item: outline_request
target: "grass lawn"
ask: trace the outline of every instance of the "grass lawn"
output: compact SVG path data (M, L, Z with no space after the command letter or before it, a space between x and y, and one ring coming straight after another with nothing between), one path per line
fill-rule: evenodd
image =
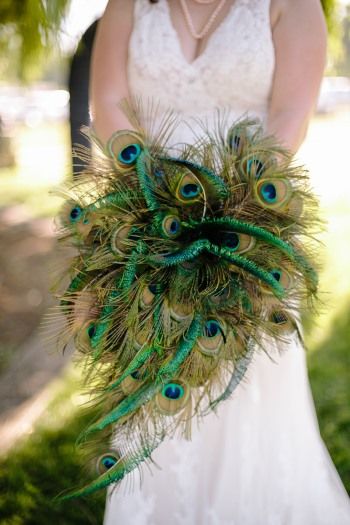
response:
M315 186L320 195L324 214L328 221L328 232L322 235L322 240L325 244L325 266L321 276L321 297L325 304L323 311L316 321L305 316L305 325L310 379L319 419L322 435L346 487L350 493L350 390L349 386L350 354L350 285L348 269L350 262L350 246L346 241L350 236L350 217L349 210L350 188L349 181L342 185L346 173L340 168L346 165L347 147L342 147L344 118L338 116L329 118L316 118L312 125L309 138L302 152L315 178ZM102 524L104 491L85 500L59 504L52 499L62 491L75 485L83 464L74 447L76 437L93 415L79 411L78 374L70 368L61 379L59 388L44 415L38 422L34 431L17 445L6 458L0 460L0 525L45 525L49 522L55 525L71 525ZM27 203L27 198L19 185L12 193ZM37 209L35 190L29 196L29 205ZM329 128L332 132L333 151L327 151L325 144L329 145ZM338 192L326 192L331 173L332 189L338 184ZM39 213L47 213L45 203L39 208ZM322 151L323 163L319 162L318 151ZM334 139L333 133L338 133L339 141Z
M79 379L77 374L71 367L60 380L59 386L55 385L55 397L38 423L34 432L9 454L7 458L0 461L0 525L6 525L68 525L74 524L89 525L100 525L103 519L104 497L104 490L88 500L79 499L71 502L59 503L54 498L78 482L78 473L85 469L83 462L75 448L75 441L79 433L88 423L92 417L92 413L82 414L77 408L79 397L76 393Z

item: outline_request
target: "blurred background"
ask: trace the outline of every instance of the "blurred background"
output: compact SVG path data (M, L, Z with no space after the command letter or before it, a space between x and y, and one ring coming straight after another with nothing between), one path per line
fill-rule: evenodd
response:
M56 248L53 219L62 201L49 192L65 179L78 174L80 167L72 168L71 141L80 141L79 126L88 123L87 111L89 55L97 20L106 5L106 0L1 0L0 5L0 524L23 525L47 525L48 517L53 524L102 524L104 492L85 500L59 504L53 499L59 492L77 483L81 460L74 447L75 438L93 414L80 411L79 371L71 365L71 349L63 355L46 343L39 325L45 313L53 303L49 293L53 270L60 264L61 255ZM329 28L329 49L328 64L315 115L311 123L307 138L298 155L310 170L313 188L320 198L323 216L327 222L327 231L322 234L324 267L321 277L321 313L317 316L305 315L304 320L310 380L319 419L321 433L346 488L350 492L350 276L350 171L348 157L350 142L350 0L325 0L323 4Z

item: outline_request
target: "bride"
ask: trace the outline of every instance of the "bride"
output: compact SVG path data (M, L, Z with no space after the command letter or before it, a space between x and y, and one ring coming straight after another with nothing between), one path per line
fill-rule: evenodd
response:
M273 134L292 151L296 153L304 138L317 96L325 62L326 30L319 0L110 0L99 25L94 48L91 76L91 103L94 129L101 141L106 142L115 130L133 127L117 106L120 99L133 95L154 99L162 110L174 109L182 119L173 136L174 143L193 141L198 130L193 117L206 118L209 123L216 107L224 110L229 125L243 115L259 118L268 134ZM194 428L192 440L174 439L164 442L152 455L155 464L150 471L145 469L141 487L135 487L127 493L122 483L118 491L111 490L107 499L105 525L185 525L309 525L350 524L350 507L347 495L320 436L307 376L304 347L297 336L290 336L288 343L269 342L271 360L263 352L257 353L244 382L238 387L233 396L205 419L199 428Z

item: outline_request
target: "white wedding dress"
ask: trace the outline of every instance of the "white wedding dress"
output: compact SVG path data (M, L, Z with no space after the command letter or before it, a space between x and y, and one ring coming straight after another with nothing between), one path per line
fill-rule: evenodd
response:
M217 414L212 413L204 419L199 429L194 424L192 441L179 438L165 441L151 456L159 467L144 468L142 483L134 483L133 489L125 479L116 491L108 491L104 525L350 525L350 506L348 497L320 436L307 375L304 349L296 334L290 337L289 344L277 345L271 340L269 346L274 362L261 352L257 353L243 383L239 385L231 398L219 406ZM229 123L246 113L265 120L274 69L274 54L269 15L269 0L236 0L228 15L212 35L203 53L191 65L186 61L165 0L152 4L147 0L135 0L134 26L129 45L128 73L130 89L133 94L154 98L165 111L172 106L187 123L191 117L206 117L209 125L215 108L226 109ZM177 127L173 142L192 141L199 128L195 122L190 127L184 122Z

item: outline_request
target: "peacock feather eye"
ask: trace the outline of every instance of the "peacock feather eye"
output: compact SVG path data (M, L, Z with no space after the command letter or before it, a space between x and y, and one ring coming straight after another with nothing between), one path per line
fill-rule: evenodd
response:
M130 246L127 245L127 240L129 236L130 232L133 226L129 224L122 224L124 225L119 225L112 231L111 240L111 246L112 252L118 255L123 255L130 250Z
M204 354L210 356L217 355L224 341L225 328L223 324L216 319L207 319L204 325L203 329L203 333L197 340L198 349Z
M146 308L150 306L153 302L154 299L156 295L159 295L163 293L165 289L164 285L157 283L151 283L147 286L145 286L142 292L140 300L140 304L142 308Z
M166 399L176 400L182 398L184 395L184 389L180 384L174 383L169 383L163 387L162 392L163 397L168 398Z
M228 131L227 139L227 143L229 148L231 152L236 154L237 155L241 155L243 149L247 141L246 133L245 132L243 128L237 128L237 126L236 126Z
M254 247L256 242L255 238L249 235L231 231L227 231L223 230L218 233L218 238L216 242L221 246L230 250L238 254L244 253L250 250Z
M175 380L164 385L161 391L157 394L156 399L156 405L159 411L165 415L171 415L175 414L185 407L189 400L190 394L190 387L181 380Z
M68 227L71 231L71 233L79 243L87 239L92 229L98 222L97 214L90 211L74 201L68 201L62 208L60 215L61 222L64 227Z
M117 463L120 458L118 455L113 452L108 452L99 457L97 461L97 470L98 474L103 474L113 467Z
M118 131L113 134L107 143L107 152L111 158L115 161L119 169L123 170L128 170L134 166L143 149L144 145L140 135L136 132L128 131Z
M270 270L269 271L269 272L281 285L286 291L290 290L293 286L294 282L294 280L288 271L284 268L274 268ZM271 288L262 285L262 287L266 293L272 294Z
M70 219L72 223L79 221L82 215L83 211L81 207L79 206L75 206L71 209L70 214Z
M91 312L89 315L89 320L82 321L81 325L75 327L75 346L84 352L90 352L92 347L92 343L95 336L97 332L97 324L91 317Z
M286 324L288 321L288 316L282 311L276 311L272 313L271 320L275 323L279 325Z
M139 144L134 143L127 146L120 151L117 158L120 162L125 164L127 165L134 164L139 156L142 150Z
M120 384L121 389L125 396L131 394L137 390L143 382L144 378L143 374L141 374L139 370L135 370L123 380Z
M292 189L290 183L287 179L262 179L257 183L256 188L256 197L260 205L266 208L280 208L287 204L290 199L292 195Z
M223 246L229 248L234 251L237 250L240 244L239 234L235 232L224 232L223 235L222 242Z
M148 288L152 294L157 295L163 293L165 289L165 287L163 284L159 283L150 283L148 286Z
M283 335L291 333L295 330L295 327L291 317L286 311L275 308L270 314L268 319L272 325L274 329L279 333Z
M185 172L181 177L176 190L176 195L177 199L184 203L192 203L197 201L201 199L203 190L199 179L188 169L184 168Z
M271 270L271 274L275 279L275 280L279 282L281 280L282 272L280 269L275 269Z
M162 230L165 235L170 238L174 238L178 237L181 233L181 223L179 218L175 215L169 215L165 216L162 222Z
M237 134L232 136L229 138L229 145L232 150L236 152L238 152L239 151L241 147L242 137L241 137Z
M90 323L87 328L87 334L90 340L93 339L96 334L97 330L97 327L95 323Z
M273 203L276 201L277 195L277 190L275 185L271 182L266 182L262 184L261 183L260 192L261 196L264 201L268 203Z
M250 176L257 178L257 179L261 177L265 169L265 164L259 159L255 157L248 159L246 167L247 173Z
M181 186L180 191L181 195L186 199L192 199L198 196L201 190L200 186L199 185L192 182L187 182Z
M220 324L218 321L214 320L208 320L205 324L204 330L205 334L205 336L210 338L218 335L219 332L220 334L221 329Z

